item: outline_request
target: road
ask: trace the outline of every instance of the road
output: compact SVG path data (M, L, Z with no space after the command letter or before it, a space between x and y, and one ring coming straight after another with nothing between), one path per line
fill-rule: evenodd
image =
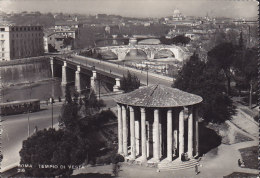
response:
M84 66L90 66L88 67L96 66L94 67L98 70L102 70L108 72L112 71L110 73L118 76L128 75L127 74L128 69L131 73L136 75L142 84L147 84L147 72L119 65L91 58L83 57L74 55L69 59L67 60L73 61L80 64ZM149 72L148 75L148 84L161 84L167 86L171 86L173 82L173 78L167 77L159 77L154 75Z
M2 117L2 133L1 140L2 144L3 160L1 164L1 173L8 169L18 165L20 160L19 152L21 149L23 140L27 139L28 135L28 114L20 114L18 115L14 115ZM32 113L29 114L30 128L30 133L31 135L34 131L36 125L39 131L43 129L51 127L51 121L52 123L51 114L51 105L46 106L45 104L41 104L41 111ZM57 102L53 105L54 127L58 129L58 118L60 114L62 103ZM114 101L111 96L104 96L100 99L103 99L105 103L107 108L117 107Z
M14 115L2 117L2 133L1 140L3 156L3 160L1 164L1 172L19 163L20 159L19 152L22 147L22 141L26 139L28 136L28 114L20 114L18 115ZM45 106L41 106L42 111L31 113L29 114L30 128L30 134L32 134L34 130L35 126L37 126L39 130L51 127L51 105L46 106L45 104ZM58 116L60 115L61 103L57 103L53 105L54 121L54 125L58 126L57 125L58 121Z

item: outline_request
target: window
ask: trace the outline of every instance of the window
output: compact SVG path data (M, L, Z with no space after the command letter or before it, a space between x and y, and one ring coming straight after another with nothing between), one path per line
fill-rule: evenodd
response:
M5 31L5 28L0 28L0 31L3 31L1 32Z
M4 38L4 34L1 34L1 37Z
M6 48L2 48L2 51L6 50L4 49Z
M3 58L5 56L3 52L2 55Z
M5 40L1 40L1 46L4 45Z

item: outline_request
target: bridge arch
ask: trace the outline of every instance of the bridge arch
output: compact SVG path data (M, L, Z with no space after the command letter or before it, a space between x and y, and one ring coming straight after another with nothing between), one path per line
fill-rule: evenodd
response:
M131 56L133 56L137 59L145 59L149 58L146 56L148 55L146 51L140 48L132 48L128 51L127 52L125 58L126 59L131 58Z
M113 51L110 49L108 49L108 50L100 52L99 54L101 54L103 59L114 60L118 58L118 54L117 54Z

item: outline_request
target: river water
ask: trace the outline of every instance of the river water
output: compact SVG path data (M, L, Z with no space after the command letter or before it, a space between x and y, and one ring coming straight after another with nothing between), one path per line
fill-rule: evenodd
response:
M29 83L16 83L13 85L9 85L3 86L2 93L2 102L13 101L18 100L35 99L46 100L51 97L53 97L56 99L59 97L64 97L65 93L65 87L61 85L61 78L56 78L52 79L50 75L50 66L44 64L44 66L40 66L40 69L36 68L38 71L27 70L27 64L25 70L23 65L18 73L21 73L16 78L20 80L21 76L20 75L24 73L23 80L19 82L23 82L33 76L35 80L31 79L32 83L28 84ZM146 54L142 51L136 50L132 50L126 56L126 61L136 60L140 62L147 59ZM115 45L115 40L104 43L108 46ZM108 53L103 56L104 57L112 58L109 53ZM121 41L117 41L116 45L121 45L124 43ZM41 78L36 78L35 72ZM8 73L6 73L6 77L10 77ZM104 41L99 45L103 46ZM73 84L71 87L72 91L74 87ZM15 69L11 71L15 74ZM9 79L6 81L10 81ZM40 75L38 74L43 73ZM41 65L43 64L38 64ZM46 72L46 77L45 75Z
M41 81L35 81L34 83L26 84L17 84L12 86L6 87L3 88L2 93L2 100L3 102L19 100L34 99L46 100L51 97L57 98L59 97L63 97L64 95L65 89L61 84L61 80L57 78L53 79L52 79Z

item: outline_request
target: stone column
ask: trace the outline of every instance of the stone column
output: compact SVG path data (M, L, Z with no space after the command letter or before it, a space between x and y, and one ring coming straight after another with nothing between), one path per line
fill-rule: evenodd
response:
M173 111L175 111L174 114L174 118L173 122L174 122L173 126L174 128L173 135L174 139L173 137L174 144L173 146L175 150L175 156L177 156L178 146L178 124L179 114L178 116L176 110Z
M200 155L199 154L199 130L198 115L198 108L196 107L195 106L194 111L195 126L195 144L196 142L195 148L196 156Z
M118 153L121 154L123 153L123 142L122 127L122 109L120 105L117 105L118 113Z
M159 156L161 159L162 155L162 147L163 143L162 136L162 128L161 119L159 116Z
M139 120L136 120L135 123L135 130L136 144L136 156L140 154L140 131L139 133L140 129L140 124Z
M123 131L123 152L124 156L127 156L128 155L127 144L127 122L126 118L127 120L126 116L127 118L126 113L126 108L123 104L122 109L122 115Z
M52 57L50 57L50 61L51 69L52 79L54 76L54 58Z
M167 114L167 159L168 161L172 161L172 147L173 149L172 142L172 109L168 109Z
M159 128L159 111L160 110L156 109L154 111L154 146L153 150L154 148L154 153L153 158L156 160L154 161L159 161L160 157L160 143Z
M66 61L64 61L64 65L62 67L62 80L61 84L64 86L67 85L67 72L66 71L67 65Z
M91 81L90 86L96 93L96 82L97 74L95 70L93 70L92 73Z
M147 59L154 59L155 53L155 52L151 50L147 52Z
M80 69L81 71L79 64L77 67L77 71L75 73L75 87L77 92L80 92L81 90L80 74Z
M192 158L193 156L193 108L191 107L189 107L189 111L188 124L188 154L189 158Z
M113 91L115 92L119 91L121 85L120 82L120 78L116 78L115 81L116 79L116 85L113 86Z
M149 121L146 121L147 133L147 157L148 159L150 152L149 154L150 147L150 143L149 145L150 139L150 133L149 135L150 130L149 125Z
M135 119L134 115L135 117L134 108L131 106L129 107L130 111L130 127L131 143L131 158L134 159L136 158L136 151L135 136Z
M145 108L141 108L141 129L142 145L142 159L145 160L147 159L147 150L146 145L147 147L146 142L146 113Z
M182 110L179 115L179 159L181 159L181 156L184 152L184 110Z
M118 52L117 57L118 55L118 60L120 61L125 59L126 55L126 52Z

